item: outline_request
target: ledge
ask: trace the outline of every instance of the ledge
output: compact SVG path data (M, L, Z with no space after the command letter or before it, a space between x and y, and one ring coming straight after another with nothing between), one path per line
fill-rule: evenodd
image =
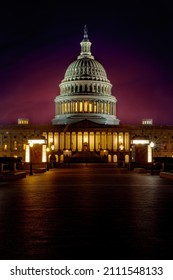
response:
M18 179L25 178L26 176L26 172L24 171L20 171L15 173L10 173L2 174L0 179L2 180L0 181L9 181Z
M42 173L46 172L46 168L34 168L33 172L36 173Z
M160 176L161 178L165 178L173 180L173 173L169 172L160 172Z
M135 168L132 170L136 173L146 173L147 172L145 168Z

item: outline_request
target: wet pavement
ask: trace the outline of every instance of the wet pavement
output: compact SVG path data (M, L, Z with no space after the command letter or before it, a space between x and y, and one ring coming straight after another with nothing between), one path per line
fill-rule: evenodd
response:
M125 173L115 172L115 168L103 168L88 166L78 168L69 168L50 170L43 174L38 174L10 182L0 182L0 259L11 259L15 260L26 259L34 260L47 259L69 260L74 259L120 260L135 259L173 259L173 181L148 174Z

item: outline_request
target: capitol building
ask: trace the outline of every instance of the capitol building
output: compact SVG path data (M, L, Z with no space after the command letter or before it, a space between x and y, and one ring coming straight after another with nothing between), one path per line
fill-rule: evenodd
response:
M102 64L94 58L91 49L91 43L88 36L88 32L85 25L83 38L80 44L81 48L79 55L76 60L70 63L59 86L59 91L55 99L55 117L50 121L50 125L31 125L28 119L19 119L16 125L0 125L0 157L3 158L7 157L22 158L22 163L27 166L31 161L36 166L40 166L49 163L58 166L62 163L97 162L114 164L126 166L130 163L143 164L152 162L154 157L162 157L173 158L173 126L155 126L150 118L139 121L139 125L129 125L121 124L117 114L117 99L112 93L112 85L107 76L106 70Z

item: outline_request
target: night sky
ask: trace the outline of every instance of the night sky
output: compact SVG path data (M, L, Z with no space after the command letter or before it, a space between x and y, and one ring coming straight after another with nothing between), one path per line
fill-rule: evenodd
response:
M96 2L88 0L78 4L74 1L67 2L51 1L34 2L30 1L12 1L1 4L0 11L0 111L0 124L6 124L17 123L18 118L25 117L30 119L30 123L37 124L50 124L55 114L55 106L54 99L59 93L59 84L63 78L66 70L70 63L77 59L80 52L80 43L83 38L83 27L87 24L89 38L92 44L91 50L93 55L105 68L108 78L113 85L112 93L117 99L117 116L122 124L140 124L143 118L152 118L155 124L173 124L173 14L170 1L114 1Z

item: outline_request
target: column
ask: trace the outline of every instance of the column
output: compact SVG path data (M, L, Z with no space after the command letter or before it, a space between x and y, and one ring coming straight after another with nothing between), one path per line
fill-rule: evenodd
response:
M94 151L96 151L96 132L94 132Z

